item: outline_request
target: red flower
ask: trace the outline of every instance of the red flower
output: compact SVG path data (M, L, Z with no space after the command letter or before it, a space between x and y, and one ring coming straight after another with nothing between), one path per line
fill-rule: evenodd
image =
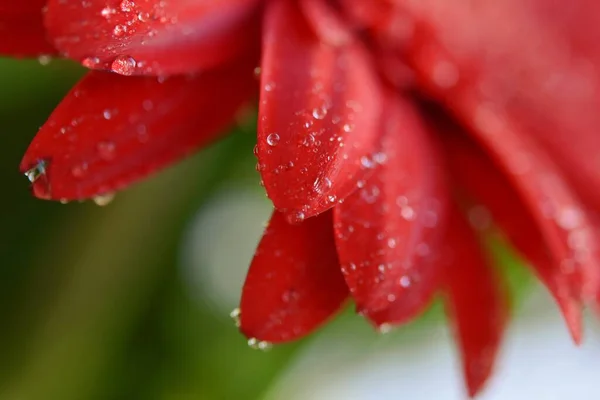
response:
M254 98L255 82L252 72L261 53L257 157L265 187L276 208L250 268L242 295L240 328L255 343L288 341L306 335L335 313L350 296L361 314L381 329L410 320L423 311L435 294L442 292L455 326L470 395L475 395L489 375L505 323L505 299L478 239L489 215L555 296L576 343L581 339L581 308L599 298L596 212L600 205L600 167L598 133L600 122L600 5L596 0L553 2L542 0L367 0L49 0L43 14L48 43L42 34L41 1L29 0L0 5L0 52L23 56L56 52L93 69L60 104L33 141L21 164L39 198L71 200L89 198L118 190L215 140L243 105Z

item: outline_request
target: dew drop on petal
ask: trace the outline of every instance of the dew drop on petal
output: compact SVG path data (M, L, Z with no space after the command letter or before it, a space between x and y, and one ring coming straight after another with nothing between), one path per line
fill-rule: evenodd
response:
M382 323L384 324L379 325L378 329L379 333L384 334L390 333L392 331L393 327L391 324L387 323Z
M111 15L115 13L115 10L110 7L104 7L101 11L101 16L108 19Z
M93 197L93 200L96 205L101 206L105 206L109 204L113 201L115 196L114 193L108 193L106 194L100 195Z
M321 120L325 118L327 114L327 109L324 107L317 107L312 110L312 114L313 118L318 119L316 120Z
M366 156L362 156L360 160L361 165L365 168L369 169L374 167L375 164L373 160L370 158Z
M82 163L76 165L71 168L71 172L72 176L79 179L84 177L87 173L88 167L87 163Z
M240 327L241 325L241 310L240 308L236 308L230 312L230 318L232 318L234 322L236 327Z
M267 140L268 145L273 147L277 145L278 144L280 140L280 136L276 133L272 133L268 135L266 140Z
M134 74L137 64L136 60L132 57L124 55L120 55L114 60L111 65L111 70L116 73L122 75L129 76Z
M124 0L120 3L120 7L121 11L125 12L129 12L132 11L135 6L135 4L133 1L129 0Z
M45 66L49 64L52 60L52 57L48 55L42 55L38 56L38 61L40 64L41 65Z
M41 177L46 174L46 169L47 165L46 161L42 160L39 160L36 165L24 173L25 177L26 176L30 183L34 183L35 182Z
M114 142L106 141L102 141L97 144L97 150L100 157L106 161L110 161L114 159L115 157L115 152L116 146Z
M248 339L248 345L250 348L265 351L269 350L272 346L272 344L266 341L259 341L259 340L255 338L252 338Z
M113 33L114 37L119 38L123 37L127 32L128 29L126 25L121 24L117 24L113 29Z
M293 224L298 224L302 222L303 222L306 217L304 212L300 211L297 211L287 215L287 219L288 223Z
M411 279L407 276L402 276L399 280L399 282L400 286L404 288L408 288L411 284Z
M82 65L87 68L92 69L96 67L100 63L100 59L96 57L85 57L81 62Z

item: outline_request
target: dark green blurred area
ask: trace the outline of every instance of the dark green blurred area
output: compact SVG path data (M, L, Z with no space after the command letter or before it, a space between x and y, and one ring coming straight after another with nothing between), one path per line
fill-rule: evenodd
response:
M63 205L37 200L30 195L26 180L18 171L19 161L33 135L83 71L67 63L56 60L42 66L38 61L0 60L0 119L2 128L0 166L3 195L0 201L0 316L2 324L0 342L0 399L38 400L137 399L221 399L256 398L285 362L294 345L264 354L250 349L227 315L217 316L193 302L185 292L177 263L181 237L188 220L221 182L257 178L239 171L253 171L252 133L239 132L205 152L117 196L117 200L107 208L100 208L91 203Z
M191 219L220 185L249 183L259 191L252 153L254 128L240 128L229 138L192 158L118 195L114 203L104 208L88 203L63 205L34 199L29 193L27 181L18 171L20 159L32 137L62 97L83 72L69 63L57 61L42 66L38 61L0 60L0 174L3 190L0 207L0 400L60 400L163 399L167 400L242 399L260 399L303 343L278 347L267 353L251 350L226 313L218 314L192 299L177 266L183 232ZM522 270L511 268L510 285L518 288L525 280ZM363 326L360 334L374 336L358 317L346 317L354 324ZM440 310L436 309L430 314L438 321Z

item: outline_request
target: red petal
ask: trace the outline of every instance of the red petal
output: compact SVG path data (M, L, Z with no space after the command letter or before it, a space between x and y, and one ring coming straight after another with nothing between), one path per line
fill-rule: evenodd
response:
M411 2L403 2L422 23L414 42L418 43L414 61L434 92L442 97L468 121L475 126L479 107L486 102L501 112L519 131L536 137L556 163L576 185L580 195L595 208L600 208L600 173L598 129L600 121L600 3L596 0L551 1L545 0L511 0L474 2L470 0L441 1L426 0Z
M81 61L87 67L97 69L109 69L121 74L167 75L210 68L229 60L243 52L257 51L260 20L257 16L259 0L158 1L154 0L49 0L46 25L56 47L68 57Z
M446 247L443 254L447 275L447 299L446 303L449 316L454 322L455 332L462 356L464 372L469 395L474 396L479 392L492 372L507 320L505 296L500 287L498 280L483 254L479 242L462 216L455 210L446 239Z
M597 239L585 209L576 197L556 166L539 147L529 140L527 136L508 125L506 117L493 109L478 106L476 135L490 150L490 154L506 173L508 178L523 200L542 234L556 263L560 265L564 272L571 274L572 291L589 301L598 283L600 268L596 246ZM467 103L466 110L477 106Z
M543 235L556 262L573 271L572 288L589 300L600 285L600 266L596 247L597 239L585 209L569 185L560 166L572 177L577 171L589 178L585 184L593 189L581 189L579 194L600 193L600 169L594 167L594 173L589 172L598 147L595 137L600 118L595 111L600 103L599 90L594 96L579 90L570 77L582 78L581 64L574 62L563 46L571 43L577 55L590 55L590 63L600 59L586 52L598 45L590 21L598 7L585 0L576 3L591 5L576 11L577 6L562 7L537 0L530 0L525 8L520 1L486 2L478 7L456 4L450 7L435 1L436 10L429 10L428 1L406 4L421 23L414 39L411 57L429 91L444 102L470 127L503 169L527 206ZM570 142L565 148L576 145L580 150L569 163L551 158L553 146L541 147L538 142L548 143L559 139ZM508 26L497 27L498 21L511 21ZM572 18L577 15L581 18L581 26Z
M366 156L373 152L378 138L378 122L381 104L377 77L365 51L358 42L336 47L321 42L310 29L295 5L287 0L268 3L263 48L261 92L258 133L258 156L264 182L268 193L277 208L299 220L327 210L353 190L356 180L368 172Z
M331 213L325 213L296 225L288 224L283 214L275 212L259 245L249 270L243 290L241 302L241 330L247 337L274 343L294 340L311 332L337 311L348 296L348 291L341 273L333 239Z
M452 133L447 129L444 135L450 170L451 175L459 185L467 190L468 194L484 204L491 214L494 220L521 254L528 259L537 274L543 281L555 298L561 309L575 343L581 342L582 328L581 302L571 289L571 278L560 265L553 260L535 221L519 196L506 178L477 146L465 137Z
M56 52L52 45L46 40L46 33L43 24L42 10L47 0L26 0L18 1L4 0L0 5L0 54L15 56L33 56L54 54Z
M441 274L437 263L432 262L438 252L440 234L443 230L447 197L441 165L442 159L432 144L430 136L421 123L416 110L407 103L391 98L386 108L382 150L375 159L378 163L371 178L365 182L359 181L359 189L334 208L337 247L345 278L359 310L376 324L404 322L422 311L439 287Z
M371 0L367 2L363 0L338 0L346 16L360 29L370 28L377 26L384 25L390 16L391 6L386 0Z
M120 189L182 158L217 138L232 121L238 109L249 97L254 89L253 64L239 63L235 66L202 74L195 77L175 77L165 80L147 77L122 77L111 73L97 72L89 73L67 96L54 112L32 142L21 164L21 170L25 171L44 164L46 175L34 182L34 191L38 197L67 200L88 198Z
M306 21L323 42L336 46L348 44L353 38L350 30L331 6L322 0L301 0L299 3L302 11L305 15Z

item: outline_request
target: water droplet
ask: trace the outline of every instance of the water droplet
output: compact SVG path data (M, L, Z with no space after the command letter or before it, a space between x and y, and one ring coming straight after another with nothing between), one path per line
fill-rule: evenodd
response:
M409 206L406 206L401 209L401 216L405 219L409 221L414 220L416 216L416 214L413 208Z
M112 112L109 110L107 109L103 111L103 118L107 120L110 120L112 117Z
M100 11L101 16L108 19L110 16L116 12L117 11L110 7L105 7Z
M81 62L84 67L91 69L95 68L100 62L100 59L97 57L85 57Z
M111 65L111 70L116 73L122 75L129 76L134 74L136 67L137 63L135 59L129 56L121 55L114 60Z
M396 239L392 238L389 238L387 242L388 247L392 249L396 247L397 246L397 242Z
M115 196L114 193L107 193L105 194L100 195L93 197L93 199L94 203L99 206L105 206L109 204L113 201Z
M150 18L150 14L147 12L140 12L137 14L137 18L140 22L144 22L146 21Z
M46 174L46 169L47 165L45 160L39 160L36 165L24 173L25 177L26 176L30 183L34 183L36 181L41 177Z
M97 149L99 154L101 158L107 161L113 160L115 157L115 150L116 146L114 142L108 141L102 141L104 142L99 142L97 145Z
M235 308L235 309L231 311L230 316L234 321L234 322L237 328L241 326L241 309L239 308Z
M315 192L319 194L323 194L327 191L332 188L332 182L329 178L325 177L326 178L317 178L313 183L313 188Z
M38 61L41 65L45 66L49 64L52 60L52 57L48 55L41 55L39 56L38 57Z
M276 133L272 133L268 135L266 140L269 146L275 147L279 142L280 140L280 136Z
M581 212L575 208L567 207L568 208L561 209L557 216L557 221L558 225L564 229L571 230L577 228L581 223Z
M406 276L402 276L399 280L400 287L407 288L411 285L411 281L410 277Z
M305 147L309 147L315 144L316 140L313 134L311 133L310 133L304 137L302 143Z
M276 87L276 86L275 82L266 82L264 86L264 90L267 92L269 92L273 91Z
M382 152L378 152L373 155L373 161L378 164L384 164L387 160L387 156L386 154Z
M393 327L391 324L387 323L382 323L384 324L379 325L378 329L379 333L384 334L390 333L392 331Z
M302 222L303 222L306 217L304 212L300 211L297 211L287 215L286 220L287 218L288 223L293 224L298 224Z
M313 109L312 114L313 118L318 119L316 120L321 120L325 118L327 114L327 109L324 107L318 107Z
M143 99L142 106L145 111L152 111L154 108L154 104L152 100L148 99L144 100Z
M83 162L72 167L71 172L74 178L83 178L87 173L88 167L87 163Z
M344 132L348 133L352 131L354 128L354 126L355 125L346 123L347 124L344 124L342 128Z
M252 338L248 339L248 345L250 348L265 351L269 350L272 346L272 344L266 341L259 341L259 340L255 338Z
M365 168L369 168L367 169L373 168L375 164L372 159L366 156L362 156L360 160L361 165Z
M120 24L119 24L115 26L113 30L113 35L117 38L123 37L127 32L128 29L126 25Z
M135 6L135 4L133 1L129 0L124 0L120 3L120 7L121 11L125 12L129 12L132 11Z

